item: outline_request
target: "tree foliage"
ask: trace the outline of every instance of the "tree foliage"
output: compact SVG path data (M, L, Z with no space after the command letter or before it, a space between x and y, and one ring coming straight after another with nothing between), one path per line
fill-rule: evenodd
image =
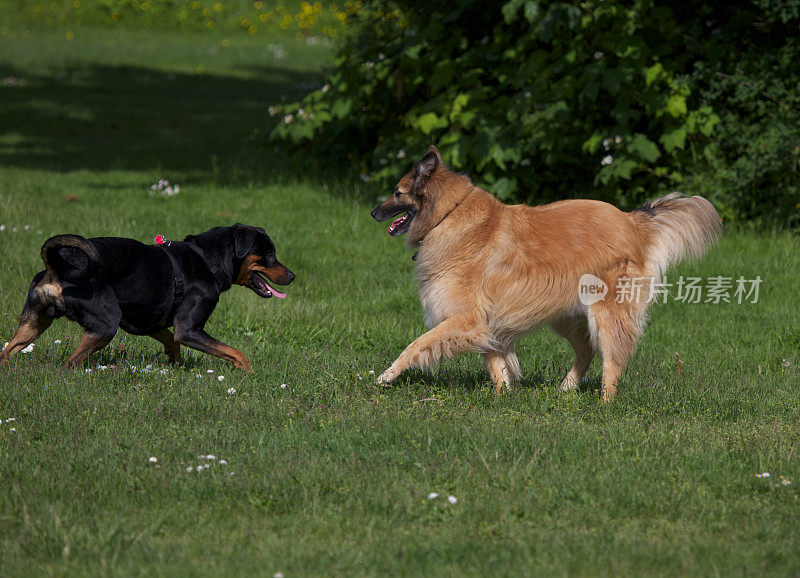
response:
M323 162L350 163L361 171L364 178L386 188L409 167L409 160L435 142L452 168L463 170L503 200L542 202L573 196L601 198L628 208L665 190L690 188L708 195L728 217L767 217L788 222L797 215L800 150L800 75L794 65L799 56L800 0L734 2L721 8L715 3L696 1L669 7L653 1L589 0L583 3L513 0L496 4L474 1L428 3L376 0L362 3L357 31L340 49L326 86L285 107L272 138Z

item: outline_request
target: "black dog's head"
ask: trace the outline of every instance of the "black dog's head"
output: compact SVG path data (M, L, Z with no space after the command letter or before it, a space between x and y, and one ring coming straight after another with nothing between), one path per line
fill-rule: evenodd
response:
M238 223L232 227L234 239L234 259L241 262L234 283L247 287L262 297L272 297L285 298L286 294L278 291L270 285L269 281L279 285L289 285L295 277L294 273L278 261L275 246L263 228L257 228Z
M285 298L286 294L275 289L269 282L279 285L288 285L295 279L295 274L277 260L275 246L264 229L238 223L229 227L216 227L200 235L187 237L185 241L192 242L201 247L212 269L216 268L226 271L229 283L248 287L258 295L265 298L272 297Z

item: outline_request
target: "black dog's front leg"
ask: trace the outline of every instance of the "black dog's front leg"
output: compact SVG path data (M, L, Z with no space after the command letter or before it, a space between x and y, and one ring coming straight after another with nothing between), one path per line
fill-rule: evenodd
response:
M242 352L217 340L204 331L204 326L217 304L216 300L211 301L207 299L194 299L188 298L181 306L176 316L174 325L176 342L199 351L231 361L235 367L251 373L252 369L249 362Z

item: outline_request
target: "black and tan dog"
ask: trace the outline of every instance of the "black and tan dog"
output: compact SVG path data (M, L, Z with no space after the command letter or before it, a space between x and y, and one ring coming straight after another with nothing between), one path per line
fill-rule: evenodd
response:
M216 227L198 235L188 236L182 241L159 246L150 246L128 238L104 237L86 239L77 235L60 235L48 239L42 247L41 256L46 268L35 276L31 284L16 333L0 355L0 365L6 364L8 360L39 337L55 319L65 316L81 325L85 331L79 347L66 362L66 367L84 364L90 355L107 345L115 335L118 327L131 334L150 336L162 343L170 363L181 363L179 344L231 361L238 368L251 372L251 366L242 352L215 339L205 332L204 327L218 302L220 294L236 284L251 288L258 296L285 298L284 294L273 288L267 280L280 285L288 285L295 275L277 260L274 245L264 229L239 224L228 227Z

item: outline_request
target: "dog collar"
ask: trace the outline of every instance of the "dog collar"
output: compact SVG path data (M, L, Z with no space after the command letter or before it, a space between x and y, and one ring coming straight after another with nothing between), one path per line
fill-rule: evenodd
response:
M223 293L225 285L223 272L217 267L209 263L205 255L200 248L191 243L180 243L186 245L198 254L211 272L219 291ZM155 244L163 248L172 246L173 242L162 234L158 234L154 239ZM168 254L173 264L173 270L178 271L173 256L167 251ZM183 281L181 277L181 293L183 289ZM175 276L177 285L177 281L178 277L177 272Z

